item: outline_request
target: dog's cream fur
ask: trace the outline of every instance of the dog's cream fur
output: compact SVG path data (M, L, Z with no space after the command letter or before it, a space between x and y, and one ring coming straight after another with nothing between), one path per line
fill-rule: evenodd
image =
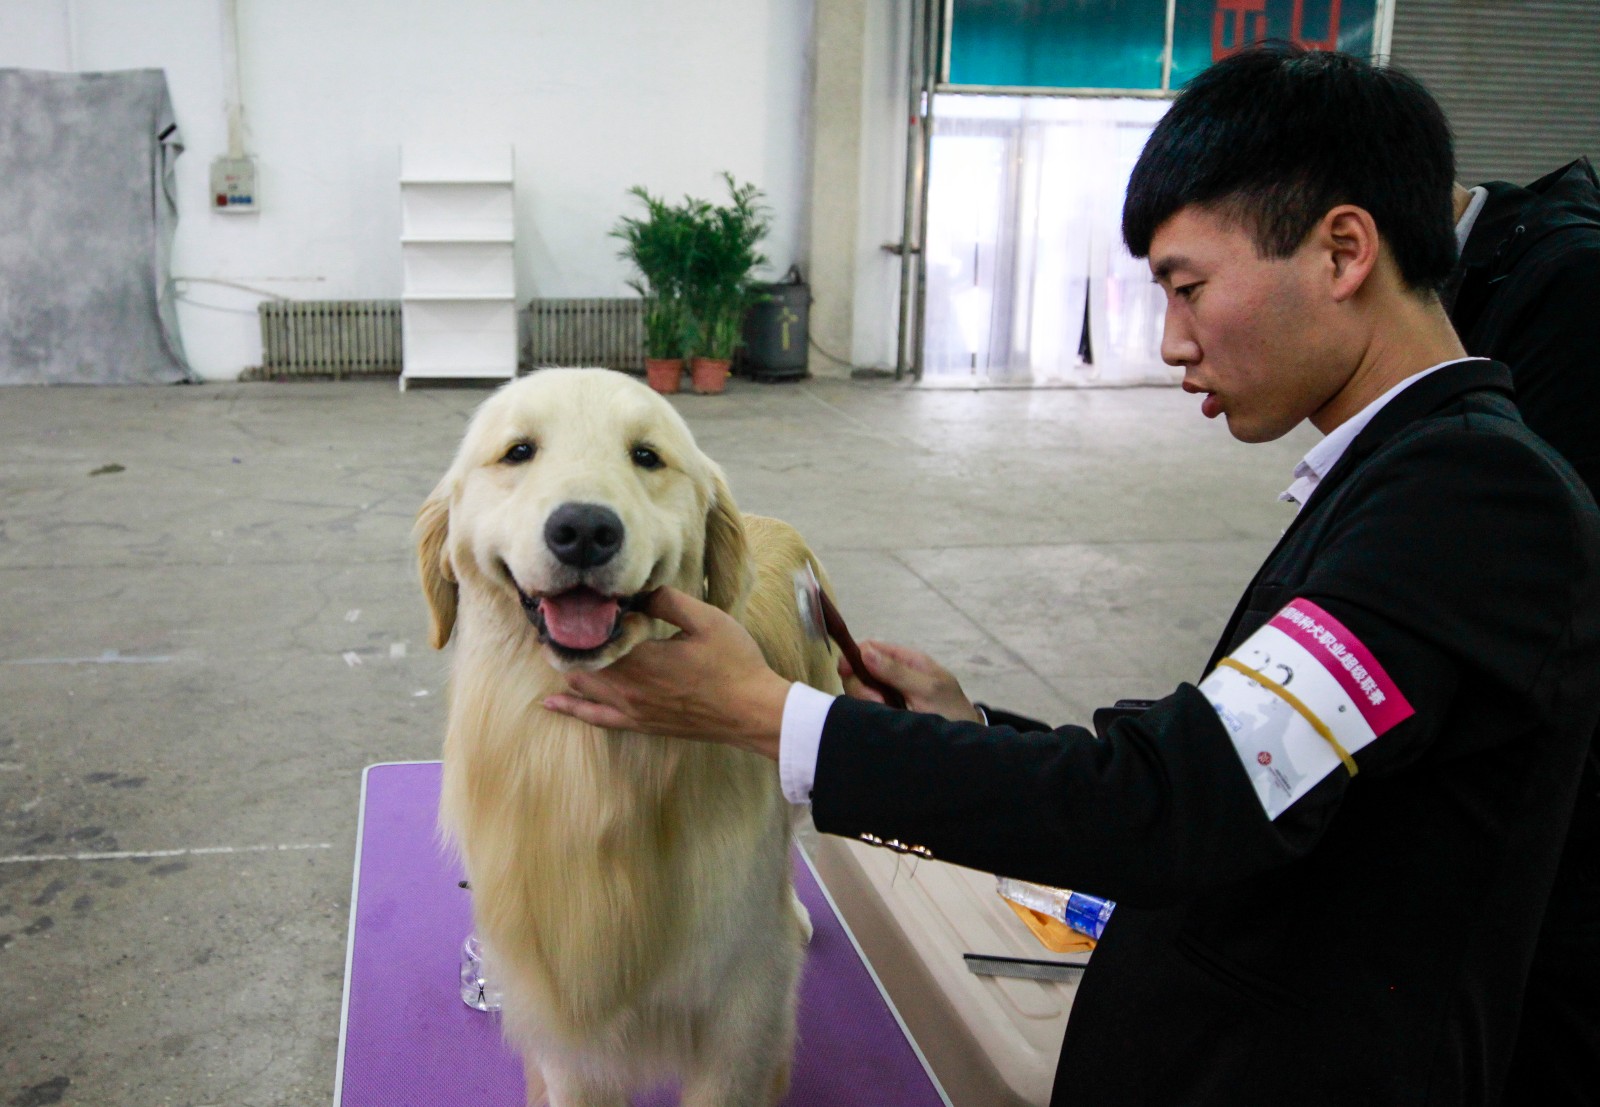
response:
M727 1107L775 1103L787 1088L797 975L810 925L791 888L788 810L770 761L718 745L603 730L542 709L543 697L564 688L563 669L603 667L644 639L674 632L636 611L620 615L620 634L602 648L575 657L542 643L523 599L561 591L578 579L544 544L545 519L560 505L576 502L605 505L621 518L627 534L617 555L582 581L608 595L630 596L667 584L704 598L744 621L779 674L836 690L835 659L799 629L792 584L793 570L814 559L792 527L737 512L720 469L700 451L673 407L638 382L607 370L544 370L502 388L478 409L452 466L418 514L418 557L436 648L455 637L440 823L462 856L472 888L476 924L505 992L505 1032L527 1059L531 1102L540 1075L554 1107L625 1105L627 1090L666 1076L682 1080L684 1105Z

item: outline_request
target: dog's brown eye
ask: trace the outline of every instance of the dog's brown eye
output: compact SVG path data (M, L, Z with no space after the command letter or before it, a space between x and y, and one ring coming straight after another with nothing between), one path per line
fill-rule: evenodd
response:
M644 469L651 470L662 468L664 464L659 455L652 449L642 446L637 446L630 452L633 463Z
M535 451L532 444L525 442L520 442L512 445L501 460L511 464L518 464L526 462L533 458Z

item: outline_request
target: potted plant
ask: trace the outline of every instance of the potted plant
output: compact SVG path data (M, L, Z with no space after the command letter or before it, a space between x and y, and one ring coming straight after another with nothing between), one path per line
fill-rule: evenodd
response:
M651 195L640 185L628 191L645 205L643 217L624 216L611 234L625 243L618 256L632 263L639 275L628 282L644 299L645 359L647 382L660 393L677 392L685 360L694 332L693 323L685 297L685 281L696 232L687 206L673 206Z
M722 174L730 193L729 203L718 207L702 201L688 201L683 209L692 230L684 293L695 328L695 355L691 369L694 389L703 394L723 391L733 355L741 341L744 317L750 306L761 298L754 285L753 272L768 260L756 249L770 227L770 211L761 203L762 194L754 184L739 185L729 172Z

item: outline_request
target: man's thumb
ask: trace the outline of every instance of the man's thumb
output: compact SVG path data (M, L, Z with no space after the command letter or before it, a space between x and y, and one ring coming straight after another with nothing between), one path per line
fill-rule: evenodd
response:
M669 586L663 586L653 591L642 608L644 613L677 627L681 630L692 631L699 620L695 608L699 603L684 592Z

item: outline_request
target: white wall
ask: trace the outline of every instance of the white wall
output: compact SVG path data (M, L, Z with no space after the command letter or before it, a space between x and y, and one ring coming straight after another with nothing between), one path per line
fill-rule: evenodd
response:
M91 70L165 68L187 150L178 163L180 215L172 270L183 279L180 321L191 362L207 378L230 379L260 358L255 294L233 286L302 299L394 298L401 292L397 154L402 142L512 143L517 150L517 297L626 295L625 270L607 233L627 207L626 188L641 183L653 192L718 197L721 169L763 187L776 218L766 249L777 275L794 262L805 263L811 0L288 0L238 0L247 150L259 159L259 214L216 214L208 206L209 164L227 149L222 0L0 0L0 67Z

